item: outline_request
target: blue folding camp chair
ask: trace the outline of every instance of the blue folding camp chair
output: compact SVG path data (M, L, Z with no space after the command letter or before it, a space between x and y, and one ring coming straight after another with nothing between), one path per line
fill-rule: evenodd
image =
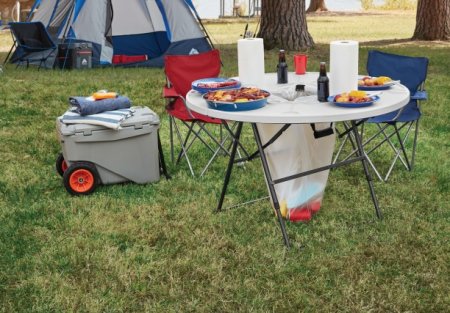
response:
M377 132L363 142L367 156L386 142L394 152L394 157L391 164L384 177L382 176L372 160L368 159L369 163L380 180L387 181L397 161L400 160L407 170L412 170L414 163L421 112L419 105L420 101L427 99L427 94L424 88L428 66L428 59L424 57L412 57L393 54L372 50L368 52L367 70L368 74L373 77L382 76L386 76L390 77L394 80L398 80L409 89L411 96L409 103L401 109L393 112L368 119L361 127L361 133L364 129L364 124L373 124L377 126ZM414 136L412 144L412 150L409 157L406 149L407 141L414 126ZM347 136L346 139L353 140ZM393 129L391 133L389 129Z
M14 43L5 60L4 64L6 63L14 48L16 48L11 58L11 63L17 63L18 66L25 62L28 69L29 63L39 62L39 68L43 65L56 49L57 47L48 33L44 25L40 22L13 22L9 24Z

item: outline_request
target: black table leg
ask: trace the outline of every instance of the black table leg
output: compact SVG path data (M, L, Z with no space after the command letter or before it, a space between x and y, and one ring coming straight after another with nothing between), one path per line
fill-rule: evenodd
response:
M366 163L367 161L367 157L364 151L361 138L359 132L358 132L356 123L353 121L351 122L353 130L352 128L352 130L354 134L357 147L358 155L362 157L361 161L362 163L366 178L369 186L370 192L374 206L375 206L376 214L379 219L382 219L382 213L380 208L379 207L373 184L373 181Z
M255 123L252 123L252 127L254 135L258 148L262 163L265 176L269 190L280 226L284 242L288 249L290 246L289 238L287 234L286 229L285 222L281 214L279 202L276 194L273 181L270 172L269 167L266 156L264 152L263 144L262 144L259 132Z
M238 122L236 132L233 137L233 143L228 165L226 173L222 190L221 194L217 208L217 211L221 211L223 204L224 199L229 182L231 175L232 169L234 164L237 148L238 147L241 134L243 125L243 122Z

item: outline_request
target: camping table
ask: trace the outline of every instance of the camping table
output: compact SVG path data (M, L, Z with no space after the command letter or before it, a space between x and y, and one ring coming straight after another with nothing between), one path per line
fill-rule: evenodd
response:
M358 121L397 110L409 102L410 94L408 89L399 83L381 92L379 100L373 105L361 108L343 108L327 102L319 102L316 97L311 97L311 101L288 105L289 101L270 103L270 97L267 106L256 110L227 112L209 108L201 94L192 89L187 95L186 102L189 109L198 113L223 120L238 122L234 137L231 153L217 210L221 210L235 160L243 123L251 123L255 141L257 145L269 191L280 226L285 245L290 246L289 239L286 231L284 219L281 215L279 202L276 195L274 185L282 182L338 167L358 161L362 164L378 219L382 217L367 164L368 159L364 151L360 135L357 129ZM272 179L264 149L272 142L276 140L286 128L293 124L331 123L349 121L352 126L349 130L354 133L357 149L357 156L350 159L286 177L274 180ZM289 72L288 83L283 85L283 89L298 84L304 84L311 87L316 86L317 73L309 73L298 75ZM263 144L256 123L262 123L285 124L267 143ZM281 85L276 85L276 73L265 74L263 85L259 87L270 92L278 91Z

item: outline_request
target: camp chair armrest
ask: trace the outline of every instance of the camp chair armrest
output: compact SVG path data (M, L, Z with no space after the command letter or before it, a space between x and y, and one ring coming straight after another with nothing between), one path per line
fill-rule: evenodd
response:
M188 113L191 118L195 118L194 116L188 107L186 103L186 98L177 93L173 87L167 87L167 84L163 89L163 94L164 98L168 99L169 103L167 107L170 107L170 103L174 102L177 98L181 99Z
M412 100L427 100L428 98L428 96L427 91L423 90L419 90L415 92L411 97Z
M180 95L176 92L175 88L166 86L163 89L163 96L166 98L177 98L182 96Z

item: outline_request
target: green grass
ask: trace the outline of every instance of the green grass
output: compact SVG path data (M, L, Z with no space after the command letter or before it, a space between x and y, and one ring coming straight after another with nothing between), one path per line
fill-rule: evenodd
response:
M428 56L430 60L427 88L431 99L424 103L415 170L409 173L398 166L389 183L374 182L385 219L377 221L359 164L331 172L322 210L309 224L288 224L288 231L295 246L290 251L284 248L277 223L269 203L264 201L218 214L214 213L226 165L226 159L221 157L204 178L191 179L185 162L176 167L168 162L172 180L161 179L158 183L145 185L125 184L102 186L89 197L70 197L54 169L55 158L61 149L55 135L55 118L66 110L68 96L87 94L99 89L116 90L130 97L135 105L148 105L162 117L161 134L168 160L169 130L161 94L164 77L161 69L97 69L86 71L54 71L6 67L0 80L0 312L352 312L447 312L450 305L449 274L449 146L448 142L450 46L444 43L409 42L414 21L387 28L383 27L401 17L394 15L314 16L310 21L310 29L318 46L308 52L312 71L320 60L329 60L328 40L345 38L361 40L360 68L363 73L368 49L375 48L395 53ZM258 160L234 170L226 205L267 195L260 164ZM227 25L207 24L216 27L215 37L224 36L219 46L224 60L223 76L237 75L235 35L240 34ZM266 71L274 70L277 51L266 51ZM357 33L352 30L376 18L384 31L363 26ZM195 161L203 161L207 157L198 149L194 154ZM250 141L250 129L245 128L245 140ZM377 161L386 162L388 156L380 154ZM7 34L2 33L0 41L8 43ZM232 24L237 29L243 29L243 24Z

